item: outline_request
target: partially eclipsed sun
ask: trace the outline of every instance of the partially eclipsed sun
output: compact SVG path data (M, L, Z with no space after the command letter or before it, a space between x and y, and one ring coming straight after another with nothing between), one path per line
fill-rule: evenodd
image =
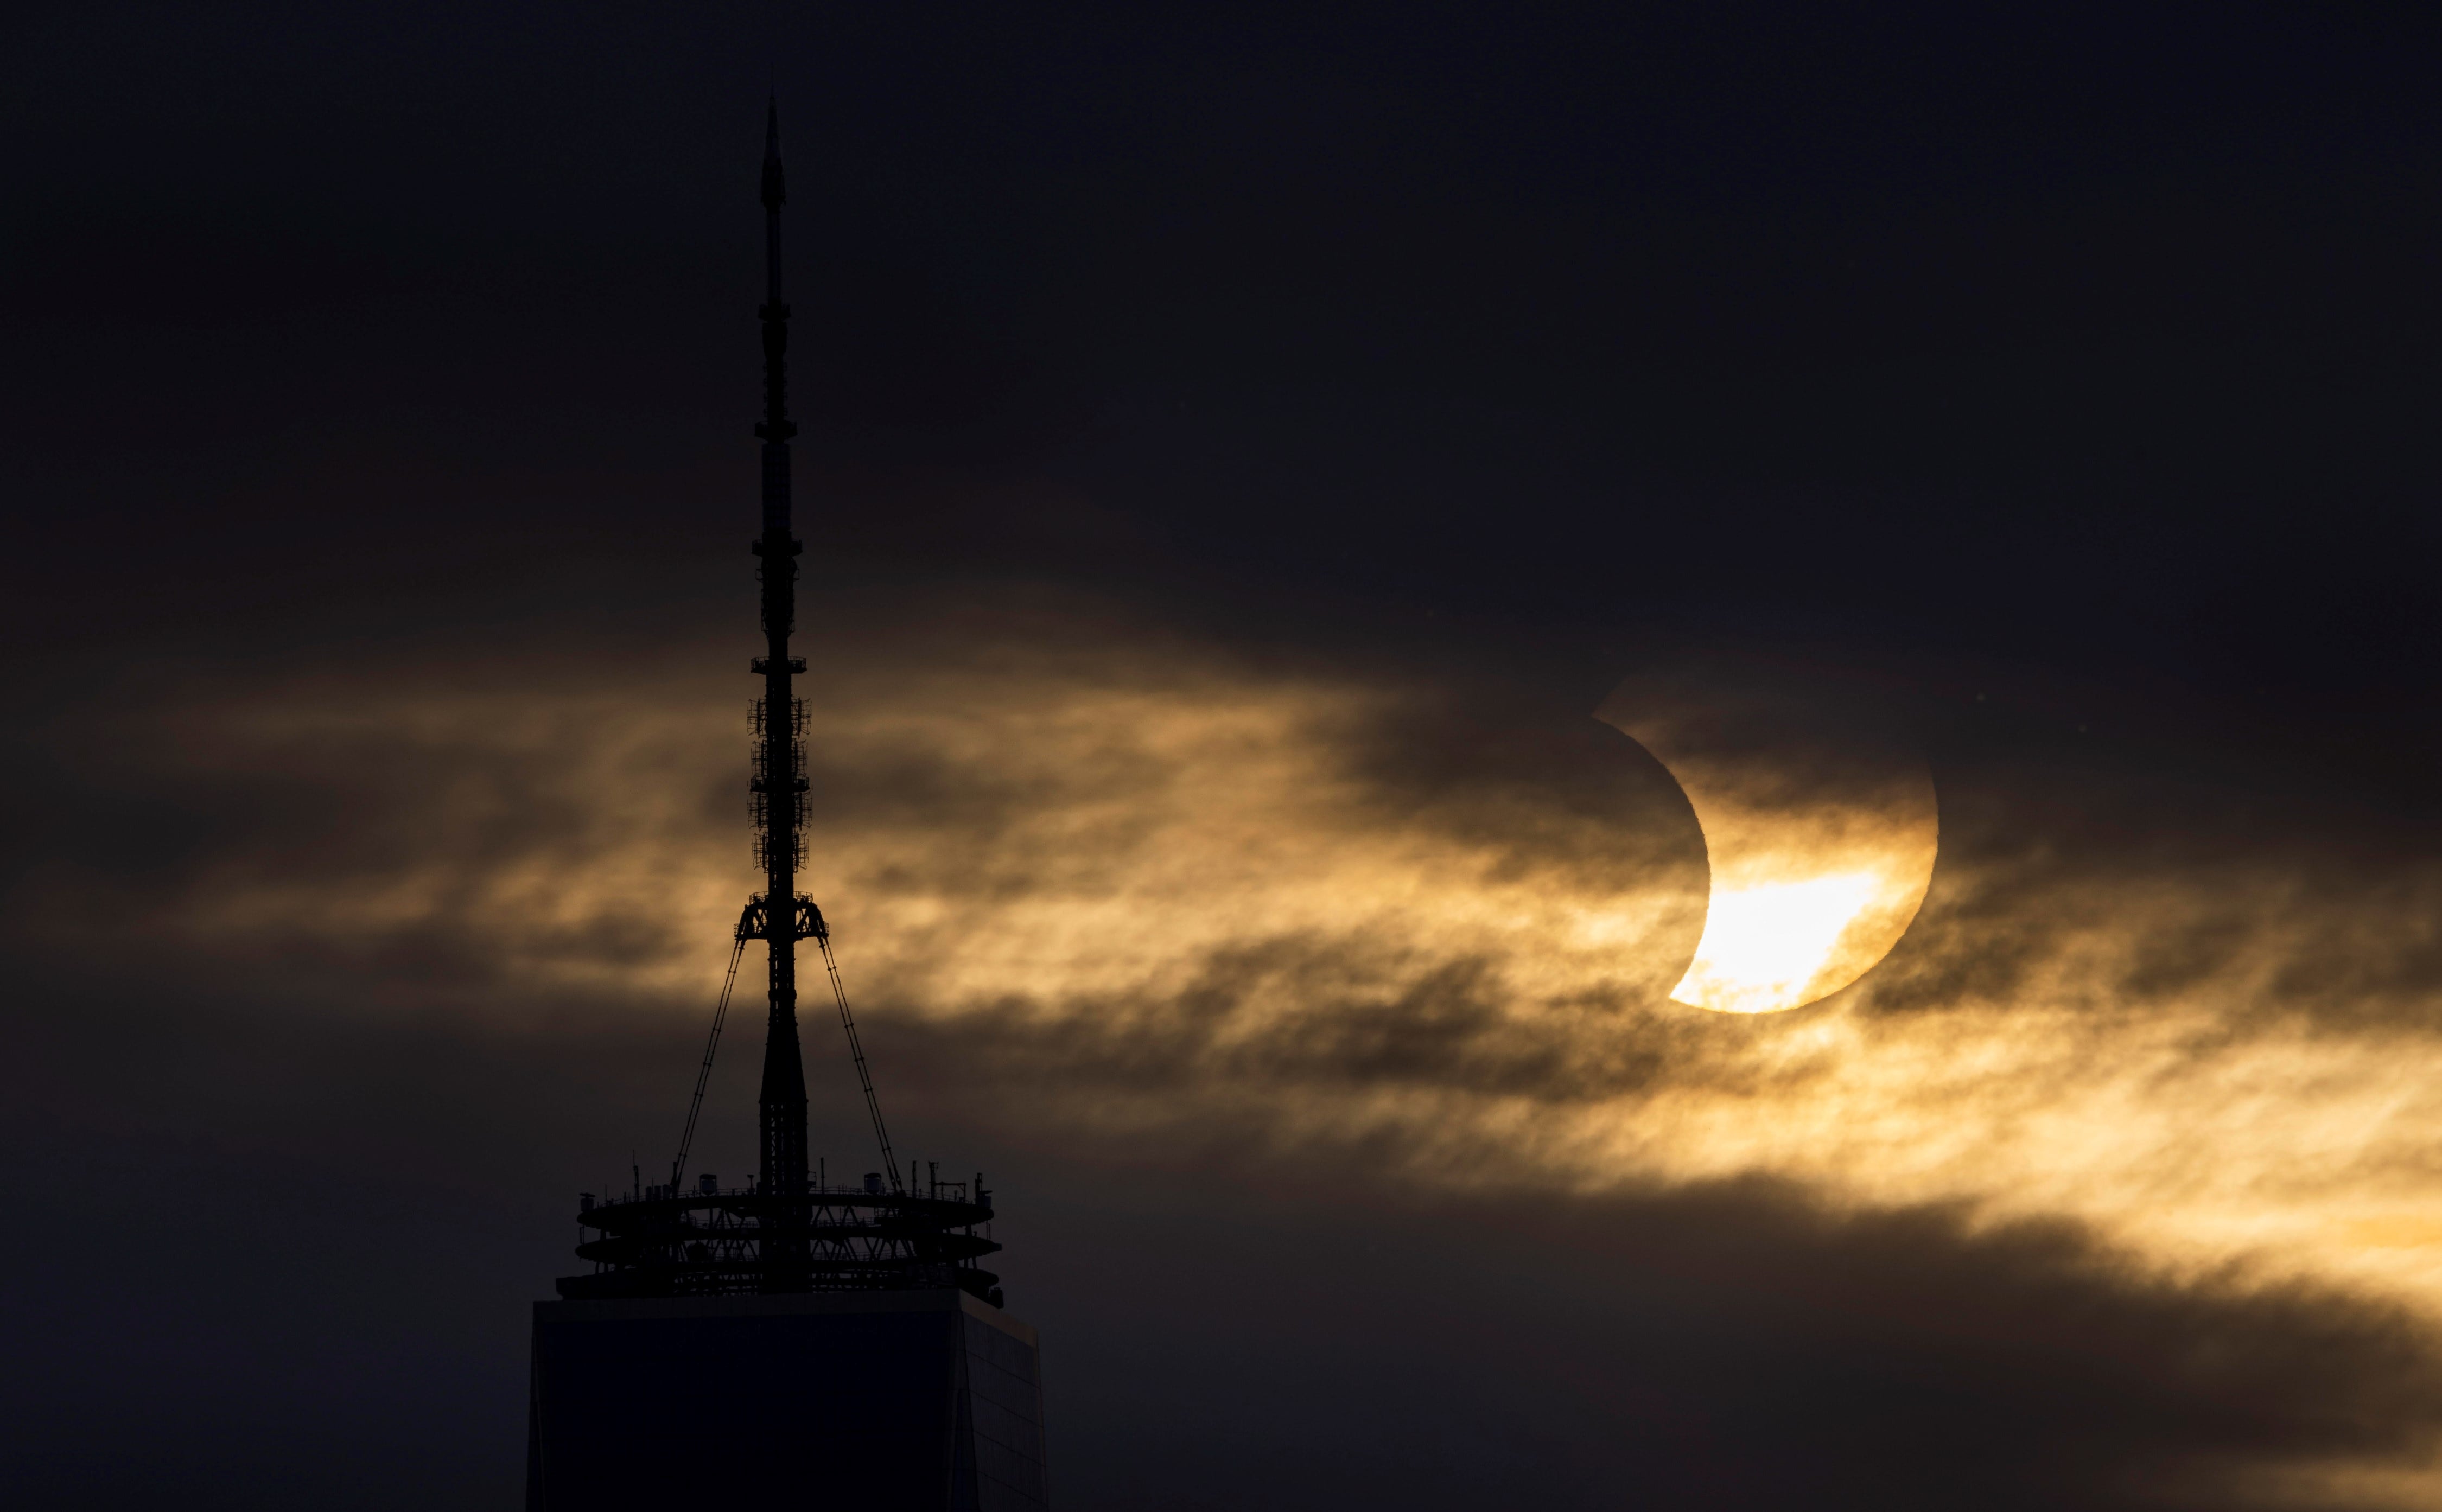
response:
M1883 889L1883 879L1872 872L1846 872L1795 881L1755 883L1745 886L1715 886L1709 897L1704 929L1689 969L1671 993L1673 1000L1725 1011L1762 1012L1796 1005L1832 961L1852 920L1870 906Z
M1674 1001L1721 1011L1753 1013L1794 1009L1850 986L1891 951L1913 920L1928 888L1938 847L1938 815L1930 775L1920 756L1814 686L1793 687L1748 667L1709 666L1670 678L1650 676L1621 683L1596 715L1646 747L1678 780L1703 830L1711 875L1705 922L1692 960L1671 995Z

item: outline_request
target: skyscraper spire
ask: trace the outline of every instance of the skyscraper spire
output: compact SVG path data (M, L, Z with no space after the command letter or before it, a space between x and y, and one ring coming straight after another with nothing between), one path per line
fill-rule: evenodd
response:
M976 1263L1001 1248L989 1235L995 1210L982 1177L942 1179L939 1161L912 1162L902 1182L821 912L796 890L807 812L806 720L793 683L806 664L790 653L800 543L793 532L781 210L786 197L775 100L768 112L760 196L766 214L767 285L762 305L761 532L755 541L765 654L750 663L763 694L755 703L752 813L763 887L743 907L668 1185L636 1183L625 1195L578 1194L579 1255L592 1270L556 1282L562 1302L537 1304L528 1420L527 1512L617 1512L706 1500L744 1505L822 1504L965 1512L1045 1506L1039 1381L1034 1331L1001 1312L999 1277ZM687 1157L740 964L756 939L768 953L767 1036L759 1089L759 1174L742 1189L703 1172L688 1186ZM850 1183L809 1179L808 1101L797 1018L796 942L814 941L865 1098L881 1168ZM896 1293L880 1308L831 1293ZM751 1311L732 1299L759 1292Z
M764 391L759 437L761 531L750 547L757 558L764 654L751 660L762 694L753 704L752 816L761 885L743 909L667 1184L647 1184L636 1168L635 1188L623 1195L579 1194L578 1224L596 1234L577 1248L594 1271L558 1280L569 1300L951 1288L997 1307L998 1277L976 1263L1001 1248L987 1233L994 1207L980 1176L942 1180L938 1161L902 1166L892 1147L824 919L811 899L797 892L809 803L806 711L793 684L807 664L791 653L800 543L793 535L786 364L790 309L784 299L781 213L785 193L775 104L769 108L760 191L766 224L766 291L760 309ZM749 1185L723 1187L715 1174L699 1172L689 1187L687 1163L725 1018L746 953L759 940L767 956L767 1035L759 1086L757 1175ZM816 988L828 985L871 1124L878 1167L848 1182L810 1178L807 1084L799 1036L796 945L811 940L821 960Z
M762 534L752 549L760 557L761 612L767 654L752 667L763 680L754 786L757 856L764 867L766 886L761 920L768 956L768 1021L759 1097L761 1183L779 1196L803 1193L808 1184L807 1100L796 1017L795 942L799 937L794 873L801 861L806 788L802 707L793 696L793 676L803 665L790 657L799 542L793 535L790 441L796 429L787 416L786 360L790 310L783 298L781 213L785 196L775 100L769 107L760 194L766 214L767 289L760 314L764 357L764 415L755 431L761 440Z

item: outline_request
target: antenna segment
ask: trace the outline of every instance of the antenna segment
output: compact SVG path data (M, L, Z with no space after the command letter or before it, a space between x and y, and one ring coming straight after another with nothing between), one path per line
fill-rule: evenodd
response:
M751 667L764 679L764 695L754 720L759 738L753 788L756 853L766 871L764 923L768 963L767 1035L759 1101L761 1178L764 1188L782 1196L805 1191L808 1175L805 1085L797 1030L793 918L786 902L795 897L794 871L802 860L805 801L803 707L793 697L793 677L805 664L790 656L800 542L793 535L790 442L797 429L788 417L786 359L790 311L784 300L781 213L785 189L775 100L769 108L760 191L766 222L767 291L759 312L764 357L764 415L756 428L761 446L762 533L751 549L760 557L761 618L769 653Z

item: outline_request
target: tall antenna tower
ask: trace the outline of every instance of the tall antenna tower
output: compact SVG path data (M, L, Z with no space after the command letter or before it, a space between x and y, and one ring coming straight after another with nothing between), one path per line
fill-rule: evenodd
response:
M578 1194L579 1255L592 1269L556 1282L560 1301L536 1302L530 1373L526 1505L528 1512L656 1512L695 1503L885 1508L900 1512L1048 1512L1038 1335L1001 1308L999 1278L977 1263L1000 1248L990 1235L994 1205L981 1179L941 1181L938 1161L902 1171L888 1137L824 918L797 888L808 819L807 711L793 685L807 664L791 653L800 542L793 537L781 215L785 198L775 102L767 117L761 180L768 279L762 306L761 527L756 541L764 654L753 660L751 813L761 888L744 902L668 1181L650 1181L635 1161L627 1192ZM766 959L767 1022L758 1096L757 1172L741 1185L689 1172L688 1161L722 1029L745 954L759 942ZM797 946L811 939L818 951L871 1126L877 1169L839 1184L809 1155L808 1093L797 1016Z
M1001 1248L989 1237L993 1206L981 1179L941 1181L937 1161L901 1173L820 909L795 887L803 861L809 792L806 706L793 688L807 663L791 652L800 542L793 534L787 371L790 308L784 298L782 212L786 198L775 100L769 109L759 193L765 213L766 292L759 313L763 355L763 408L759 422L761 531L750 548L757 558L764 654L750 663L762 693L750 706L754 746L750 785L755 853L765 887L746 902L668 1182L647 1184L639 1166L626 1193L579 1194L580 1257L594 1264L592 1273L559 1279L556 1290L568 1300L952 1287L998 1306L998 1277L975 1263ZM687 1166L702 1102L743 953L759 940L766 954L768 1015L758 1098L759 1170L744 1186L725 1187L708 1173L687 1185ZM810 938L817 945L871 1126L878 1168L851 1184L830 1185L809 1156L807 1090L797 1015L797 943Z

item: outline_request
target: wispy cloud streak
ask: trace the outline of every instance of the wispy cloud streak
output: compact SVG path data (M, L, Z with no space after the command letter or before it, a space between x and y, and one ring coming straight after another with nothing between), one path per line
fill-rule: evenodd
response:
M953 1048L961 1072L1087 1139L1214 1130L1276 1150L1351 1149L1421 1185L1625 1192L1758 1176L1796 1184L1835 1211L1949 1204L1977 1223L2070 1219L2157 1276L2337 1283L2442 1315L2442 1114L2431 1031L2442 871L2411 865L2360 875L2307 852L2201 868L2139 847L2073 863L1996 800L1954 847L1903 949L1856 987L1813 1009L1757 1019L1711 1014L1669 1001L1704 923L1704 848L1685 799L1649 756L1591 720L1509 720L1438 689L1260 670L1189 644L1037 636L954 653L949 637L916 638L828 685L816 707L811 878L874 1021ZM214 690L169 712L177 738L146 754L152 774L259 819L192 842L176 885L151 901L197 971L253 969L268 957L317 1012L376 1013L453 1001L484 1017L575 997L696 1014L745 887L740 700L687 671L610 680L541 652L472 682L454 670L404 668L375 683L311 673ZM55 870L19 926L73 942L109 878Z

